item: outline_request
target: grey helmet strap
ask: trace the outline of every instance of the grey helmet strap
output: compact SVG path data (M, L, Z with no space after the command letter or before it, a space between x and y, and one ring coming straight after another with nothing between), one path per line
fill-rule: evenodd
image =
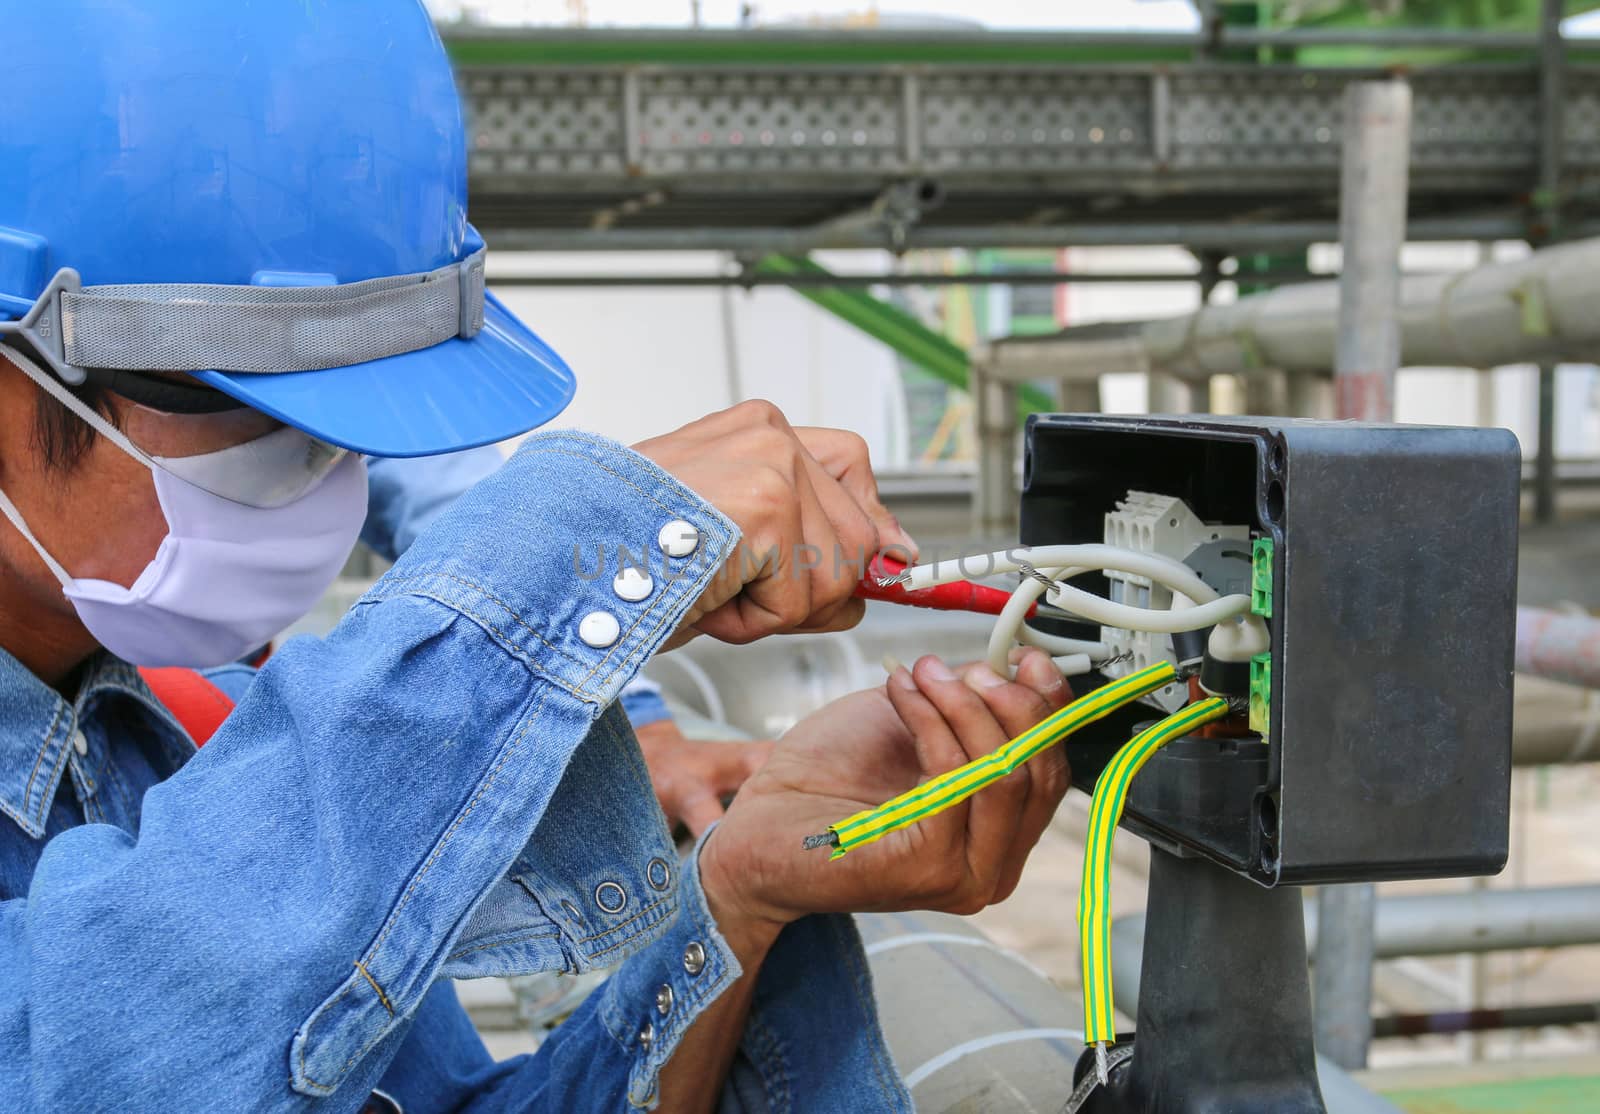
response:
M143 371L223 371L265 374L326 369L367 362L431 347L453 337L472 338L484 325L486 249L480 248L464 259L429 272L384 277L335 286L267 287L208 284L130 284L83 287L78 273L68 267L58 271L25 317L16 322L0 322L0 334L23 338L69 386L84 383L86 367Z
M86 380L86 373L83 368L70 365L65 354L64 325L61 300L63 294L81 290L81 281L78 272L70 268L63 268L54 275L27 314L18 321L0 321L0 337L10 335L22 338L45 360L68 385L79 386Z

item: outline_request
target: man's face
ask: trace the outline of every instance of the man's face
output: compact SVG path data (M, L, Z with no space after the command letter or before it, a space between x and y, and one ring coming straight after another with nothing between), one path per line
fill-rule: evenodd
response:
M103 437L96 437L87 452L70 466L47 464L35 440L38 387L0 354L0 483L43 546L74 578L106 580L128 588L153 558L168 530L148 467ZM217 451L265 435L281 424L250 408L203 415L166 414L113 395L107 395L111 418L136 446L152 456L181 457ZM73 615L71 603L62 596L59 583L20 534L8 528L0 531L0 574L66 615Z

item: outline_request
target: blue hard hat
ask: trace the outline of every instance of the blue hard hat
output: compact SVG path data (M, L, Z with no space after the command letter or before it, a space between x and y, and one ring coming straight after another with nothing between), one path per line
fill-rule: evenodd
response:
M188 346L207 359L208 336L192 337L193 291L225 286L219 305L241 300L239 287L281 294L283 287L330 287L340 303L307 309L291 304L281 343L291 348L318 313L347 314L315 337L308 352L330 352L352 328L370 348L381 329L351 316L367 288L387 288L389 320L409 324L420 312L410 284L460 279L462 302L429 301L426 313L447 315L443 330L353 363L347 350L336 360L241 371L244 362L150 364L142 370L185 370L241 401L335 444L377 455L414 457L511 438L552 418L569 403L576 385L567 364L482 287L481 242L467 222L466 147L460 102L443 46L419 0L41 0L8 6L0 99L0 321L26 322L62 293L115 293L97 312L115 325L119 306L159 305L160 313L134 320L135 354ZM232 341L218 337L219 351L244 352L256 323L278 318L239 316ZM71 381L71 350L52 362ZM72 337L72 323L63 317L54 334ZM36 320L29 341L53 334ZM475 262L476 302L466 295Z

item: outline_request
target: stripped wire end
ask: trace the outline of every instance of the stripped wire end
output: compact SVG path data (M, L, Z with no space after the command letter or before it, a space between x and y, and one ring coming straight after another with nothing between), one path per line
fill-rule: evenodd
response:
M909 571L905 571L892 576L881 576L876 579L877 586L882 589L889 589L907 583L910 579L910 575Z
M1098 1079L1101 1086L1106 1086L1109 1081L1109 1065L1107 1044L1103 1042L1095 1042L1095 1050L1096 1070Z
M803 841L803 850L813 850L824 847L837 848L839 843L839 835L835 832L831 830L826 832L808 836Z
M1020 560L1016 562L1018 569L1028 577L1040 582L1048 589L1056 588L1058 583L1049 576L1030 564Z

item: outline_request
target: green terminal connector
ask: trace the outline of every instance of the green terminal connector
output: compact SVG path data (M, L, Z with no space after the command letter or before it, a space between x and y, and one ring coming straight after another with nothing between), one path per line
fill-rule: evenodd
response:
M1271 683L1271 653L1267 652L1253 656L1250 665L1249 728L1265 740L1269 738ZM1255 615L1270 618L1272 612L1274 541L1269 537L1257 537L1252 544L1251 609Z
M1254 540L1252 548L1251 609L1254 614L1269 618L1272 613L1274 543L1270 537L1259 537Z
M1256 655L1250 661L1250 684L1248 717L1250 730L1260 735L1263 741L1269 740L1271 681L1271 656L1269 652Z

